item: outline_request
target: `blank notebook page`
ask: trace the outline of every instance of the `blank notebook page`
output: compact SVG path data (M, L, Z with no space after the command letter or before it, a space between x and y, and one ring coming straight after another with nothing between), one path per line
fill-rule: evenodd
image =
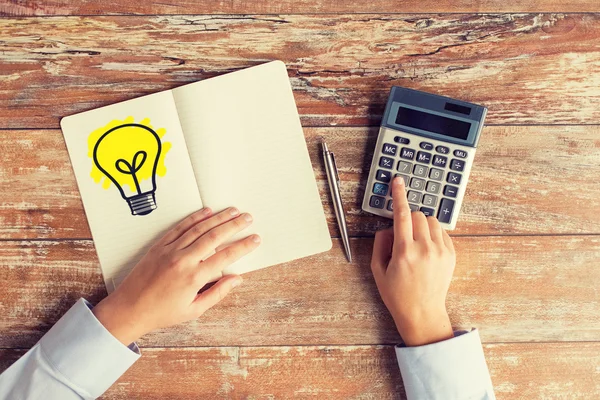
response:
M285 65L276 61L174 89L173 93L202 201L216 212L232 205L253 215L254 221L251 227L238 235L236 239L255 232L261 236L262 242L257 250L225 270L224 274L246 272L325 251L331 248L331 240Z

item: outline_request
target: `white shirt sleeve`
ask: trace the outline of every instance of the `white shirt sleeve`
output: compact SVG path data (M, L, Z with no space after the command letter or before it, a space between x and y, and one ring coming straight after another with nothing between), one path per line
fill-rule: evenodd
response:
M38 399L49 400L94 399L100 396L140 357L139 349L135 343L125 346L109 333L91 312L89 303L81 298L46 334L33 348L0 375L0 399L10 399L27 400Z
M411 347L396 346L396 353L406 393L408 400L495 400L492 384L479 335L476 329L466 333L456 332L455 337L444 341L423 346Z

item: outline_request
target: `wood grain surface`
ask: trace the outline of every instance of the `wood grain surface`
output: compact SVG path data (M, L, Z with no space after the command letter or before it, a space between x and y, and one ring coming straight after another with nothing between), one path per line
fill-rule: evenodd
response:
M261 0L257 1L245 0L218 1L210 0L149 0L141 2L130 2L111 0L92 0L80 1L58 0L1 0L0 5L0 15L18 16L83 15L140 14L150 15L157 14L267 14L290 13L296 14L315 13L412 13L475 12L479 13L500 12L592 12L600 9L596 0L570 0L566 1L550 0L522 1L514 0L404 0L400 2L391 0L353 1L319 0L287 0L275 1Z
M412 15L345 14L335 15L216 16L212 15L184 16L3 18L0 22L0 128L56 128L60 117L276 59L282 59L287 65L304 126L378 125L390 87L396 85L435 92L487 105L489 124L591 124L600 121L600 97L598 93L600 66L600 14L470 14Z
M330 252L245 275L245 283L221 304L208 312L200 319L180 326L151 333L140 341L141 346L224 346L249 345L370 344L395 343L400 340L388 313L381 303L370 270L372 239L352 239L353 264L346 263L339 239L334 241L334 248ZM597 290L600 274L597 261L600 257L600 236L517 236L499 237L456 237L458 263L448 299L448 308L454 327L462 329L479 328L484 342L600 340L600 294ZM0 241L0 281L5 282L0 310L0 347L25 347L33 345L50 326L81 296L95 302L106 296L92 241Z
M600 175L600 126L521 126L499 127L485 127L479 146L458 225L453 235L541 234L600 233L600 196L600 186L594 184ZM90 238L90 233L62 135L59 130L0 130L0 148L4 161L0 166L0 238L10 239L37 238ZM337 236L338 232L319 151L320 140L324 137L335 154L340 172L342 194L347 213L350 233L354 236L370 235L376 230L389 225L389 221L360 211L366 179L378 129L358 127L354 128L309 128L304 130L332 236Z
M283 347L250 347L142 349L143 357L104 395L103 399L281 399L285 398L354 399L405 399L393 346L288 346ZM575 399L588 400L600 397L600 343L516 343L483 345L497 399ZM23 354L23 350L0 350L0 371Z

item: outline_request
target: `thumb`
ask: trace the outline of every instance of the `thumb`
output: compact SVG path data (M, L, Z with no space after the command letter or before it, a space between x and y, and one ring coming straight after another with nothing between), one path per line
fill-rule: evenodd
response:
M380 280L385 274L391 256L394 239L393 229L392 228L376 232L375 237L371 262L371 266L373 274L376 280Z
M242 283L242 278L237 275L227 275L222 278L211 287L198 295L192 304L193 313L198 317L217 304L222 300L237 286Z

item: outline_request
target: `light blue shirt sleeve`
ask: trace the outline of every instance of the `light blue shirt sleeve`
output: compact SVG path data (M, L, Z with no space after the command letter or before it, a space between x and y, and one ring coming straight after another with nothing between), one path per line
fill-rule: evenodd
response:
M408 400L495 400L492 384L482 347L478 331L474 330L468 332L456 332L455 337L444 341L423 346L411 347L396 346L396 353L406 393Z
M49 400L94 399L102 395L140 356L139 349L135 343L129 346L125 346L109 333L91 312L89 303L81 298L42 338L33 348L0 375L0 399L30 400L37 399Z

